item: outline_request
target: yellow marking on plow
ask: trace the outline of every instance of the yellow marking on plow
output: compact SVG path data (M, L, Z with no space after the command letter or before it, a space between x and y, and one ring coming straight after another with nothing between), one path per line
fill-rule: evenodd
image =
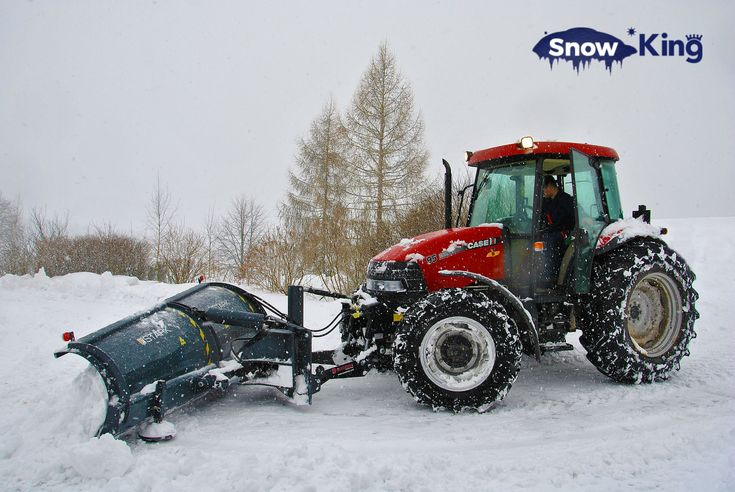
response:
M208 364L212 364L210 354L211 350L207 341L206 340L206 336L202 328L197 324L195 320L186 314L179 311L177 311L181 316L186 317L194 328L198 328L199 332L200 339L205 343L205 352L208 359ZM183 338L179 337L179 341L181 346L185 345L187 342Z

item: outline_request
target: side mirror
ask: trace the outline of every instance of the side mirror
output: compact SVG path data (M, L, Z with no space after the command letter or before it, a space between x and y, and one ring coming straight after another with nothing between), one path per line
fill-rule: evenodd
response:
M638 209L632 212L632 216L635 220L642 216L643 221L650 224L651 220L651 211L647 209L645 205L639 205Z

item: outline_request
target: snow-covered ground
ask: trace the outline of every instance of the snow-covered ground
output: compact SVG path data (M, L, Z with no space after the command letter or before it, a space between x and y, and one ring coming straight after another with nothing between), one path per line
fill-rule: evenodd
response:
M551 490L735 490L735 268L735 218L659 221L671 230L666 240L687 258L698 277L695 286L700 291L698 332L680 372L663 384L631 386L612 383L587 362L576 336L570 336L575 351L544 356L541 364L526 358L521 374L507 398L487 415L436 413L413 402L392 374L373 374L365 378L328 382L309 407L295 407L271 388L233 387L224 397L206 399L169 415L179 434L174 441L158 444L89 437L99 405L92 398L95 380L85 369L86 361L72 355L55 360L51 353L62 344L59 334L72 328L79 337L189 287L138 281L132 278L82 273L55 278L7 276L0 278L0 334L3 340L0 391L0 490L239 490ZM307 299L306 326L321 327L339 310L338 303ZM315 348L335 346L339 336L334 333ZM260 294L285 309L284 296Z

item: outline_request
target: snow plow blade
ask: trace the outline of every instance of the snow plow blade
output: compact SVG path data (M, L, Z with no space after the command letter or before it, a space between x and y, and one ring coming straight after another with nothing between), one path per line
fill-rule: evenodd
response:
M161 422L166 411L181 406L215 388L226 388L232 380L248 384L263 384L276 387L289 396L298 396L310 404L312 393L318 390L318 384L311 378L311 333L301 326L291 323L288 319L301 319L301 312L287 317L253 295L233 285L222 283L203 283L164 301L144 312L128 317L77 340L72 340L54 355L58 357L71 353L82 356L92 364L103 378L108 396L107 415L97 434L122 434L145 422ZM267 315L266 308L276 312L276 316ZM288 305L300 306L298 299ZM301 290L293 294L303 295Z

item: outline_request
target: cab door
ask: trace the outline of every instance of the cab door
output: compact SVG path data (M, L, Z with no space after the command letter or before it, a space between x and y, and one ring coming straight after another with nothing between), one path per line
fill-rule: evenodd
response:
M595 247L600 234L608 222L603 206L598 169L594 165L592 159L584 153L572 148L571 155L572 182L574 191L576 215L576 224L574 233L575 253L575 262L573 286L576 293L587 293L590 289L590 281Z

